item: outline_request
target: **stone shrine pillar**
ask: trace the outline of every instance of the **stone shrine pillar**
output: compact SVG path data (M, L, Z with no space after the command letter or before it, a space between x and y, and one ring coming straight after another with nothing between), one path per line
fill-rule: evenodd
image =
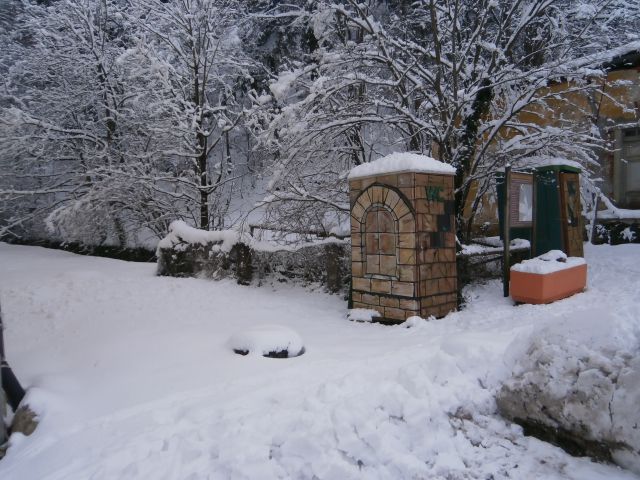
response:
M350 192L352 255L352 290L353 308L364 308L379 311L382 322L399 323L414 315L442 317L457 308L457 278L455 240L454 189L455 168L423 155L402 153L393 154L370 163L355 167L349 174Z

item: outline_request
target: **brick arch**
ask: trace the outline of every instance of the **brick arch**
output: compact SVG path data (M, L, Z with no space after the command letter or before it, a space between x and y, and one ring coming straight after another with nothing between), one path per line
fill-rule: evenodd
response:
M378 205L387 208L395 217L398 222L398 233L408 233L414 231L415 221L415 213L411 204L402 192L395 188L379 184L373 184L361 193L357 198L351 210L351 216L360 224L364 223L364 213L373 205Z

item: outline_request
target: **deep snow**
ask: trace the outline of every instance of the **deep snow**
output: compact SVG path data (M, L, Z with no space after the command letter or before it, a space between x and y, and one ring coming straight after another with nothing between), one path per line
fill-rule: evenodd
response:
M341 298L296 287L241 287L232 282L154 277L155 265L79 256L60 251L0 244L0 297L6 325L6 340L10 364L29 391L27 400L40 415L41 425L30 438L13 436L7 456L0 463L1 479L95 479L314 478L327 479L370 478L525 479L629 479L638 477L616 467L571 457L557 448L528 437L495 415L494 395L531 338L540 330L577 324L576 319L585 318L587 324L613 320L608 339L628 347L637 341L640 312L636 294L640 289L640 245L588 247L589 291L550 305L513 307L502 295L498 281L468 290L469 307L442 320L392 327L347 321L345 303ZM287 360L235 355L226 343L234 332L275 323L291 328L304 339L306 354Z

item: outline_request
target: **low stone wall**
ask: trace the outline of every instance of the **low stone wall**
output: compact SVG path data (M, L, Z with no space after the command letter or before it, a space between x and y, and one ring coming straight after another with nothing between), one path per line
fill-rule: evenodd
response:
M224 278L235 278L239 284L261 284L266 281L286 282L290 281L306 284L318 283L325 286L328 291L335 293L348 291L350 276L350 242L337 240L291 248L282 248L272 245L267 248L256 247L248 242L235 243L230 249L221 248L221 242L193 243L183 243L172 246L159 247L157 252L158 260L157 275L185 277Z

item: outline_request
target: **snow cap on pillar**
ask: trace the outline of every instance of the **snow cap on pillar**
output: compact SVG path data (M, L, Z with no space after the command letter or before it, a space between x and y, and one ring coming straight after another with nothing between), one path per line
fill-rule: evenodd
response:
M359 178L405 172L426 173L444 175L455 175L455 168L426 155L406 153L394 153L378 159L374 161L356 166L349 173L348 180Z

